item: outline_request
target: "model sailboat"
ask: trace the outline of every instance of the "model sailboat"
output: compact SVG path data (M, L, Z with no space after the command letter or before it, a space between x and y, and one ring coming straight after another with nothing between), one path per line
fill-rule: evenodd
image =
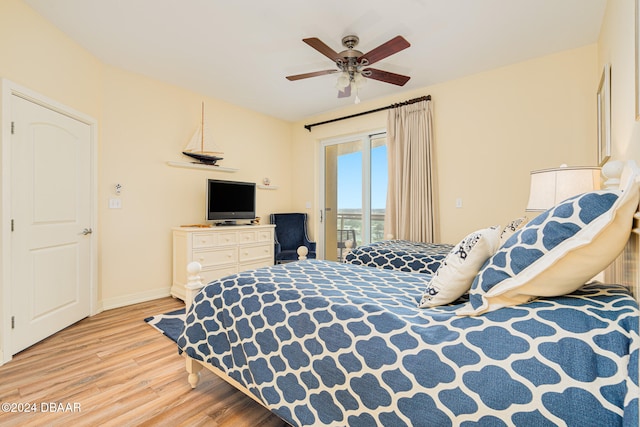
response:
M183 154L197 160L201 163L209 165L215 165L216 162L224 158L219 156L225 154L216 150L216 147L211 138L210 133L204 119L204 101L202 104L201 126L197 129L182 153Z

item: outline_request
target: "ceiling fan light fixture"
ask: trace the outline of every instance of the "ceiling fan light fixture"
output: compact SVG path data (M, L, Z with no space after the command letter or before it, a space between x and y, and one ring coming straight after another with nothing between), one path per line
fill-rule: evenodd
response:
M290 81L299 80L328 74L339 73L335 86L339 90L338 98L347 98L351 96L352 89L355 93L355 102L359 103L358 89L362 87L369 78L382 82L403 86L411 77L367 67L411 46L401 35L395 37L364 54L355 48L359 42L359 38L353 34L342 38L342 43L346 50L338 53L319 39L314 37L303 39L303 42L331 60L337 68L289 76L285 77Z
M336 88L340 90L342 90L347 87L350 83L350 78L348 73L346 72L342 72L339 76L336 83Z
M354 77L354 81L353 82L356 87L357 88L361 88L362 86L366 84L367 80L362 74L363 73L356 73Z

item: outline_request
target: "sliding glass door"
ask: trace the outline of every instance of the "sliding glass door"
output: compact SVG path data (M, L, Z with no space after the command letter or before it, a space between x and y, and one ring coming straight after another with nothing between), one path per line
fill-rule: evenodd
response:
M355 245L384 239L384 216L386 200L387 178L386 133L377 133L323 141L321 145L322 173L322 194L321 219L323 227L322 252L325 260L342 260L345 255L346 243L349 239Z

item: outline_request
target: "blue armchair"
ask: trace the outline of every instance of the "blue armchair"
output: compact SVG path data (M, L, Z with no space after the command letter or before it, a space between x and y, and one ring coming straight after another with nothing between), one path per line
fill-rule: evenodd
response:
M298 260L297 249L301 246L306 246L308 250L307 258L312 259L316 258L316 243L309 240L307 233L307 213L281 213L270 215L270 222L276 225L275 229L274 256L276 264Z

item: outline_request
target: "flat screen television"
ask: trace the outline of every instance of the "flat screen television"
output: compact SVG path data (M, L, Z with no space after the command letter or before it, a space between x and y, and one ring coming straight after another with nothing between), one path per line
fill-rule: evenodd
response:
M255 219L256 209L256 184L249 182L228 181L224 180L208 179L207 184L206 218L210 221L221 222L228 224L233 224L238 220L251 220Z

